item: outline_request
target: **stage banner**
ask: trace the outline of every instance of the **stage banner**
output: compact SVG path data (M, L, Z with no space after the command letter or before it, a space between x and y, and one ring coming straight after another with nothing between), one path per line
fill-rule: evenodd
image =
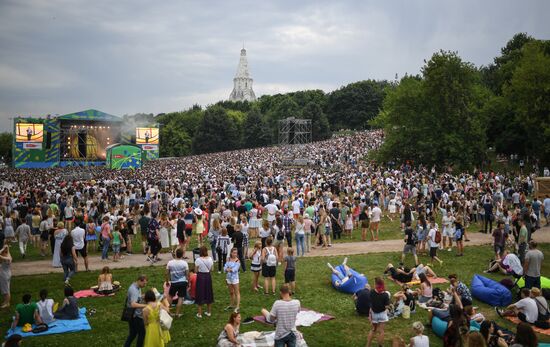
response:
M16 142L26 142L43 143L43 124L31 123L16 123Z
M158 145L159 143L159 128L136 128L136 144L141 145Z
M38 143L27 142L23 143L23 149L30 149L41 150L42 148L42 143Z
M147 151L154 151L158 150L158 145L143 145L141 146L142 150Z

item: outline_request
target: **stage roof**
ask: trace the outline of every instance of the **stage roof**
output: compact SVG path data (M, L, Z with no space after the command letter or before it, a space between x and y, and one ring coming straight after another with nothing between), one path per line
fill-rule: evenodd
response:
M122 118L93 109L78 112L64 115L57 117L58 120L79 121L92 121L115 122L123 122Z

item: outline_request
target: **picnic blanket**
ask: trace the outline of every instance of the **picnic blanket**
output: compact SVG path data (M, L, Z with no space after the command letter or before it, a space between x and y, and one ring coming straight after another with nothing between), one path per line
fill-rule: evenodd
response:
M94 291L95 290L89 289L84 289L86 290L81 290L74 293L75 298L80 299L80 298L93 297L98 297L113 296L116 294L114 293L113 293L106 295L99 294Z
M435 284L442 284L450 282L446 279L442 277L432 278L434 277L428 277L429 280L432 285ZM420 284L420 280L413 280L415 281L408 282L406 283L410 286L418 285ZM401 286L404 284L403 283L394 279L390 276L389 279L397 284L397 285Z
M79 318L75 320L56 320L48 324L49 328L48 330L37 334L30 332L22 332L21 327L17 327L8 331L6 337L6 338L14 334L20 334L23 338L27 337L66 333L82 331L87 330L91 330L91 327L86 317L86 308L79 308L80 313Z
M550 329L543 329L536 327L533 325L531 325L531 326L535 332L545 335L550 336ZM510 321L517 325L518 324L521 322L517 317L513 317L507 316L505 318Z
M301 309L297 316L296 321L296 326L310 326L314 323L334 319L334 317L329 315L324 314L305 308L301 308ZM269 325L272 324L268 323L263 315L258 316L254 316L253 319L258 322Z
M274 344L274 340L275 332L273 331L265 332L251 331L246 333L238 335L237 339L241 344L242 347L272 347ZM307 347L307 344L302 335L299 331L295 331L296 337L296 347Z

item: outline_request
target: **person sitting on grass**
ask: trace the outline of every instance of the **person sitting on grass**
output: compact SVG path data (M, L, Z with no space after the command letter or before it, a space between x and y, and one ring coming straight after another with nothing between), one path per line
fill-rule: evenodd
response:
M503 252L503 255L501 259L492 261L488 269L483 272L488 273L497 271L501 271L505 275L516 275L520 276L523 275L523 268L520 260L516 254L510 253L506 248Z
M237 339L239 334L239 330L241 319L241 315L237 312L232 312L228 321L224 328L221 332L219 336L218 335L217 347L232 347L240 345Z
M352 269L348 266L347 267L347 262L348 258L346 257L343 262L342 265L344 268L344 273L341 272L335 268L329 263L327 263L327 265L338 278L335 282L336 287L339 287L348 281L353 275L350 270Z
M77 300L74 296L74 290L70 287L65 287L64 292L65 297L60 308L54 313L54 318L62 320L71 320L78 319L79 315L79 311L78 307Z
M48 324L55 320L53 312L54 304L54 300L48 297L48 292L46 289L42 289L39 294L41 300L37 302L37 305L39 310L39 314L41 319L44 324Z
M41 324L42 322L39 312L37 304L31 301L31 294L28 293L23 295L22 299L23 303L16 306L15 318L13 319L12 329L15 329L15 327L21 327L27 324Z
M510 347L538 347L538 339L536 333L531 325L524 322L520 322L517 326L516 335L513 343Z
M108 266L104 266L101 273L98 277L98 281L97 288L93 287L93 290L97 293L103 295L109 295L119 290L120 286L117 281L113 282L112 275Z
M530 297L530 289L524 288L520 291L521 299L517 302L508 306L506 309L502 310L501 308L495 307L495 311L502 317L509 316L516 317L523 322L526 322L530 324L534 324L538 317L538 310L537 305L534 299Z
M360 315L367 316L370 314L371 305L370 298L370 285L367 283L364 288L359 290L353 295L353 299L355 303L356 312Z
M429 347L430 345L429 341L429 337L423 334L424 330L424 326L421 322L417 321L413 323L412 328L415 334L415 336L410 338L410 347Z
M420 264L416 267L409 269L400 264L398 268L394 268L393 264L389 263L385 269L384 274L389 274L392 279L399 282L403 283L407 283L416 280L420 280L419 276L422 274L435 278L437 278L437 276L433 270L428 266Z

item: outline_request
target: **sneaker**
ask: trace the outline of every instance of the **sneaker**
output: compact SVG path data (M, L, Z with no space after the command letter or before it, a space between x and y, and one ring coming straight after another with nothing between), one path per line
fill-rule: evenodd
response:
M211 313L210 312L206 312L204 313L207 317L211 317Z
M234 309L234 313L238 313L237 314L241 311L240 310L238 307Z
M234 308L231 306L227 306L224 310L224 311L228 311Z
M447 251L450 252L453 250L450 248L448 248Z
M202 317L202 315L197 313L196 316L197 318L201 319Z
M497 307L495 307L495 312L501 317L503 317L501 308Z
M281 262L278 262L278 266L281 266Z
M153 262L153 259L149 256L147 256L146 261Z
M242 322L242 324L250 324L254 322L254 319L252 317L249 317L245 318Z

